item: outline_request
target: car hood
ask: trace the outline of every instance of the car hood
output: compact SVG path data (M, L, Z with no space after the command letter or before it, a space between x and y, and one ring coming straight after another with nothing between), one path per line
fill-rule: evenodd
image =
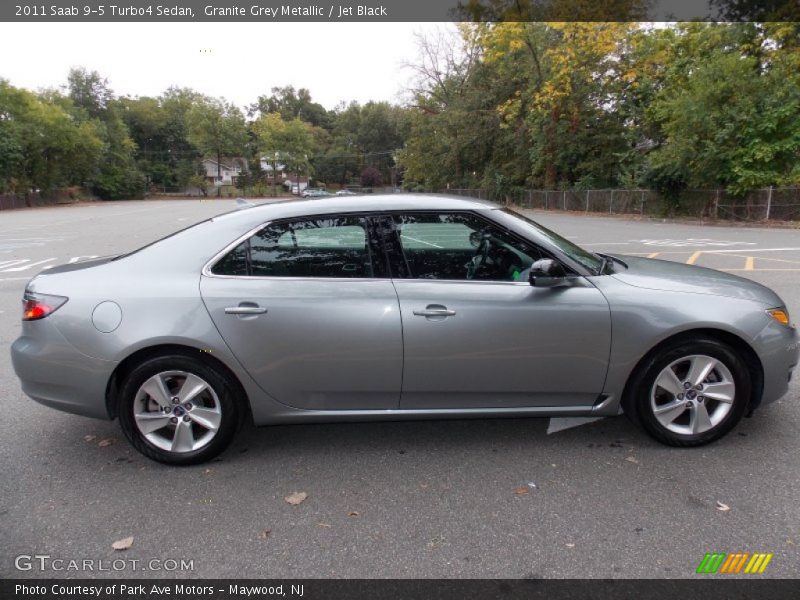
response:
M777 294L769 288L751 280L727 273L706 268L669 261L619 255L619 259L627 264L627 269L615 263L616 272L610 276L621 282L639 288L730 297L759 302L768 307L782 306L783 302Z

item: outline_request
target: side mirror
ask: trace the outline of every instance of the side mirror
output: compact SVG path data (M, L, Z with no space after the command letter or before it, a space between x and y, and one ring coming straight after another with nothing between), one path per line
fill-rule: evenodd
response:
M529 279L530 285L537 287L555 287L565 284L566 272L563 266L557 261L550 259L541 259L534 262L530 268Z

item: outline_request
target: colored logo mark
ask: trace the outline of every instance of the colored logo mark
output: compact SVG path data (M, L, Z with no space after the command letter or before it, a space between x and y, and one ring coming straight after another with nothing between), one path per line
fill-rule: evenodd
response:
M702 574L737 574L741 573L748 574L760 574L764 572L767 566L773 557L773 553L733 553L729 554L723 553L706 553L703 559L697 568L695 573Z

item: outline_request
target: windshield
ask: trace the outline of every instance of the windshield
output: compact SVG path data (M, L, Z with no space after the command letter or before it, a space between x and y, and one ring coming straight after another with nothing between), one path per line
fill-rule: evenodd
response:
M603 258L580 247L522 214L508 208L502 208L503 212L521 221L523 226L535 232L536 234L545 238L565 254L588 269L597 274L600 274L604 264Z

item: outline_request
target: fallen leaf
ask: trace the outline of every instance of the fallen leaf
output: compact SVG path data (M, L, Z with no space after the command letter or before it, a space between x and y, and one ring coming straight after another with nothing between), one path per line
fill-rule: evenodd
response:
M573 543L568 543L567 542L566 547L570 548L574 548L575 546L575 544Z
M258 533L258 539L267 539L270 534L271 534L271 530L267 529L265 529Z
M84 441L88 443L93 441L97 438L96 437L95 435L87 435L83 437Z
M124 538L116 541L112 543L112 548L117 551L121 551L129 549L132 546L134 538L132 536L130 537Z
M527 484L529 488L534 489L538 488L534 482L530 482Z
M519 496L521 496L529 493L529 491L527 487L519 487L515 489L515 494Z
M639 464L637 459L636 458L632 456L629 456L625 458L625 460L634 464Z
M727 505L717 500L716 505L716 509L720 511L725 512L730 511L730 506Z
M298 505L302 503L308 496L306 492L293 492L293 493L285 497L285 501L291 505Z
M359 516L359 512L355 511L352 511L348 513L348 516L353 517L357 517Z
M331 526L330 524L322 522L318 523L317 525L320 527L330 528Z
M101 447L106 447L111 445L115 443L115 438L104 438L98 442L98 446Z

